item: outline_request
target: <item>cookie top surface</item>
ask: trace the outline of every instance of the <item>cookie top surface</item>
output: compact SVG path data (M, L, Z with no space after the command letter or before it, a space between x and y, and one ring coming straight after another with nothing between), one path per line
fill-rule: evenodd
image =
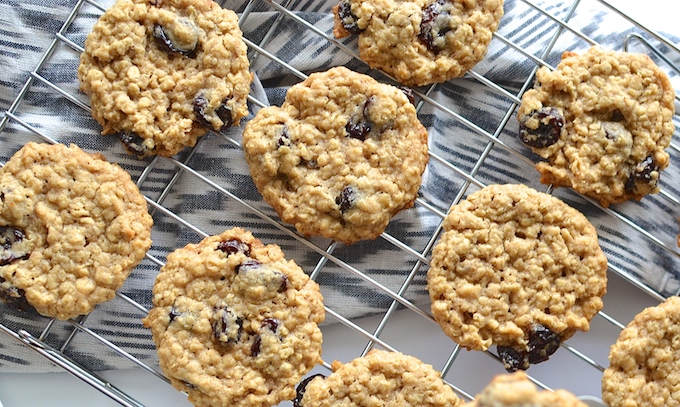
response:
M127 172L116 165L105 161L100 155L88 154L76 146L40 144L30 142L10 158L0 172L0 298L21 307L27 302L43 315L60 319L66 319L90 313L97 304L112 299L131 271L143 258L151 243L150 234L153 221L148 212L146 201Z
M539 69L536 75L536 86L525 93L518 111L521 140L545 160L535 166L542 175L541 182L569 187L600 202L604 206L632 199L639 199L648 194L658 192L659 173L669 165L669 154L664 151L668 147L675 128L673 121L675 93L666 74L646 55L611 51L594 46L584 54L566 53L554 72L545 67Z
M428 158L427 131L417 118L415 108L403 91L396 87L378 82L368 76L339 67L310 75L308 79L290 88L282 106L262 108L245 126L243 140L245 155L254 182L266 201L273 206L283 221L293 224L302 235L320 235L350 244L363 239L373 239L380 235L395 214L413 205Z
M503 0L341 0L333 9L335 20L334 35L339 39L355 33L359 35L358 44L360 57L373 68L380 69L391 75L402 84L410 86L421 86L446 81L452 78L461 76L485 57L489 44L503 14Z
M242 228L234 228L216 236L209 237L197 244L190 244L171 253L156 280L153 290L153 308L143 323L152 330L153 339L157 347L160 365L174 387L189 394L189 400L197 406L270 406L295 397L295 384L320 361L322 337L318 324L324 320L325 312L319 287L291 260L286 260L278 245L265 245Z
M475 398L476 399L464 405L464 407L587 407L587 405L579 400L574 395L569 392L564 390L546 391L538 391L536 387L528 378L524 372L519 371L514 373L496 376Z
M596 230L584 215L557 198L522 185L488 185L451 208L443 224L444 232L434 248L427 278L433 316L448 336L466 349L487 350L492 344L507 348L506 369L515 370L542 361L577 330L589 330L589 320L602 308L602 297L606 291L607 260L599 246ZM520 366L512 366L512 358L520 356Z
M394 407L422 406L429 407L439 406L454 407L462 405L462 401L457 397L451 388L442 380L439 372L435 371L431 365L426 364L414 357L400 353L380 350L373 350L365 356L357 358L345 364L335 361L332 366L334 371L327 377L317 376L308 382L303 389L304 394L298 402L299 407L322 407L339 406L350 407L354 406L361 407L377 406Z
M236 125L248 114L247 99L252 79L246 54L247 50L234 12L223 8L211 0L119 0L102 15L86 39L78 71L82 91L90 96L92 115L103 126L103 134L117 134L130 153L140 156L155 154L169 156L196 142L209 128L217 130L230 125Z
M615 344L610 348L609 359L610 364L603 374L602 385L602 398L610 407L635 406L671 407L680 405L680 398L677 390L680 379L680 372L677 367L680 362L680 297L671 297L657 306L648 307L637 315L621 332Z

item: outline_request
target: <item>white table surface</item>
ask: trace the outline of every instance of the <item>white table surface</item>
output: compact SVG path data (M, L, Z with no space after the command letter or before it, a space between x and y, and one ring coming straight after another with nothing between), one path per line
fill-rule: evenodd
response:
M81 381L66 373L28 374L6 374L0 374L0 407L10 407L115 406L119 405ZM180 407L191 407L185 396L160 380L150 379L148 373L136 370L104 372L100 375L147 406ZM667 10L674 0L609 0L641 22L657 29L680 34L678 23L679 17L675 10ZM622 321L628 321L646 306L654 305L658 302L634 288L614 275L610 280L604 311ZM397 318L398 333L390 337L389 343L399 349L414 349L422 359L431 360L438 357L436 346L429 349L418 349L417 344L426 336L441 336L440 329L432 324L423 325L422 318L409 313L399 311ZM366 344L366 339L356 336L346 336L346 328L340 326L324 327L324 359L328 361L334 360L349 361L358 355ZM560 377L565 388L583 389L579 396L599 395L600 384L598 375L593 368L584 369L584 374ZM599 332L590 332L582 336L577 335L572 341L578 349L579 341L585 340L605 354L613 338ZM454 365L455 369L465 372L475 372L480 368L476 359L467 360L467 351L463 351ZM465 389L479 387L480 383L475 374L456 375L456 384ZM375 319L369 318L359 323L373 326ZM540 369L539 364L529 371ZM498 364L489 358L490 363ZM552 360L546 363L559 363Z

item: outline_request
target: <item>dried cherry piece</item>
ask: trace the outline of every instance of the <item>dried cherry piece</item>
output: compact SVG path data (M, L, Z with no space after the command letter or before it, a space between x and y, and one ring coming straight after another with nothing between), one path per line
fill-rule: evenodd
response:
M299 383L296 388L296 396L293 401L293 407L302 407L301 401L306 391L307 386L311 381L317 377L326 378L326 376L322 374L315 374L306 378Z
M207 120L206 110L209 106L209 101L203 92L197 94L194 100L193 105L193 110L196 116L197 121L201 124L206 127L212 127L212 125L208 119Z
M513 372L519 370L525 370L529 368L530 364L534 364L546 361L560 346L561 340L558 334L541 324L536 323L531 325L527 334L529 339L527 349L525 350L518 350L515 348L507 346L497 346L498 355L508 372Z
M0 300L9 306L17 309L21 311L25 311L31 308L26 299L24 290L16 287L8 283L4 278L0 277Z
M222 343L234 343L240 340L243 327L243 319L235 314L226 307L216 307L215 312L213 326L213 332L215 339Z
M356 118L352 118L346 125L346 130L349 137L357 139L364 141L370 132L372 128L372 122L365 120L357 120Z
M280 325L280 320L273 318L265 318L261 325L262 329L267 329L273 333L278 334L278 329ZM256 357L258 356L261 350L261 335L257 334L254 338L253 344L251 346L251 356Z
M261 336L258 334L259 335L255 335L253 342L251 346L251 356L256 358L259 354L261 350Z
M351 8L351 3L348 1L341 1L338 5L338 16L342 23L343 28L351 34L357 35L363 30L359 28L358 24L358 20L357 16L352 13Z
M173 306L172 306L169 313L169 322L173 322L176 318L180 316L182 313L179 311Z
M550 107L544 107L539 110L531 112L520 121L519 132L520 137L523 143L532 147L539 148L544 148L554 144L558 141L565 123L564 118L557 109ZM525 123L531 119L538 120L539 124L536 129L528 128Z
M503 364L505 369L509 372L514 372L518 370L525 370L529 368L529 360L528 356L526 352L521 352L511 347L507 346L498 346L497 349L498 355L501 360Z
M118 140L120 140L130 154L133 154L139 157L143 157L151 153L151 149L144 144L144 139L133 133L127 132L118 133Z
M534 364L546 361L559 347L561 341L559 335L555 333L548 328L540 324L532 324L529 334L528 352L528 357L529 363Z
M218 242L217 249L223 251L229 255L238 253L242 253L249 257L250 253L250 249L249 245L237 239L233 239L222 242Z
M16 252L13 248L15 244L19 243L25 239L25 234L22 230L7 226L0 226L0 266L4 266L16 260L24 260L28 258L30 254Z
M215 110L215 112L220 119L223 123L222 129L229 126L233 124L233 119L232 112L231 108L227 104L230 98L225 98L219 106Z
M281 273L281 284L278 290L279 293L281 293L287 290L288 286L288 278L285 274Z
M231 109L226 103L230 100L228 97L222 100L221 104L212 112L210 112L209 100L203 92L199 92L194 99L193 109L197 122L208 128L214 128L209 119L210 115L213 114L217 116L223 123L222 127L216 130L221 130L229 126L233 123L233 119Z
M279 132L279 137L277 141L277 146L280 147L288 145L289 147L290 143L290 135L289 135L287 126L284 125L280 133Z
M246 272L251 270L256 269L262 266L262 263L254 259L248 258L236 267L235 271L238 274L242 272Z
M346 132L349 137L364 141L371 131L374 125L368 117L368 110L370 105L374 102L375 98L371 96L365 102L361 110L361 114L352 116L345 127Z
M412 105L415 105L415 96L413 91L411 88L404 86L399 86L399 88L407 97L409 101Z
M342 190L339 195L335 199L335 203L339 206L341 213L343 213L351 208L355 200L355 196L353 188L349 186L345 186Z
M635 193L637 183L651 183L655 181L652 177L652 172L658 172L659 168L654 161L653 157L649 156L636 165L624 186L625 190L630 193Z
M265 318L262 323L261 326L268 329L273 332L277 332L278 329L280 325L280 321L278 319L274 318Z
M172 30L159 24L154 24L152 32L158 46L162 50L171 54L179 54L191 58L195 58L197 53L198 39L198 35L194 40L186 44L181 44L174 35ZM183 28L197 31L195 25L188 18L179 18L176 23L184 26Z
M447 47L447 43L445 35L452 30L453 18L449 12L450 4L447 5L447 0L438 0L428 5L423 11L420 27L420 33L417 35L432 52L438 53Z
M10 250L12 245L23 240L25 238L25 234L22 230L18 229L8 226L0 226L0 246L6 250Z

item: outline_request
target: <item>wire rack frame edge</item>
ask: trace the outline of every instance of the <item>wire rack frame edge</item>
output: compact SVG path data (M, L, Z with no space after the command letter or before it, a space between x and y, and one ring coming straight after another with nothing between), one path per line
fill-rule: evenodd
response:
M147 197L150 209L189 230L195 236L208 236L209 232L203 230L175 213L163 203L179 176L190 176L209 189L241 206L317 256L316 265L308 272L316 280L328 263L361 280L377 293L386 297L389 305L366 326L343 316L341 310L325 308L331 319L361 337L364 343L361 354L376 346L393 350L401 350L392 345L391 320L405 309L427 325L433 322L428 310L407 297L416 276L428 266L428 252L438 237L439 229L435 228L420 248L412 247L387 231L380 238L410 257L412 266L400 286L389 287L366 273L358 266L335 254L338 245L333 242L313 241L300 237L278 221L272 213L235 193L210 176L192 167L193 152L200 148L200 143L182 158L154 158L136 168L140 188L159 171L171 173L162 189ZM447 158L431 150L431 159L460 180L450 206L464 198L468 190L485 186L485 180L479 175L493 149L501 149L509 157L533 165L532 158L509 143L502 137L524 90L530 86L537 66L549 66L553 48L562 35L574 35L585 43L597 44L568 21L583 2L577 1L567 5L565 13L558 17L530 0L516 0L554 25L554 34L539 58L497 32L493 42L502 44L536 64L519 88L510 90L474 70L466 74L466 78L505 98L505 112L494 126L487 128L439 101L436 96L437 86L416 90L419 111L424 108L437 110L478 136L482 142L475 165L463 169ZM162 381L168 381L156 368L134 356L134 350L116 344L96 327L89 327L85 317L67 322L70 332L57 347L45 341L59 322L52 320L46 321L37 335L23 329L14 329L0 323L0 331L90 385L115 402L127 406L143 405L121 389L101 378L94 370L75 361L67 355L75 336L85 335L140 369ZM101 13L107 8L91 0L79 0L75 5L0 122L0 132L16 133L14 126L47 142L57 142L46 129L37 127L22 118L22 104L28 93L35 90L55 92L75 107L90 112L85 99L42 76L41 72L57 53L80 53L83 47L69 38L69 30L87 6ZM280 24L296 24L346 54L348 59L357 61L358 57L350 42L341 42L298 15L295 2L289 1L283 5L271 0L250 0L239 13L239 24L246 24L256 8L266 8L276 16L270 30L257 42L245 38L252 60L264 58L302 81L307 75L277 56L267 48ZM642 33L626 37L624 47L638 41L671 69L678 72L673 62L658 50L659 45L680 54L676 45L661 34L637 22L608 1L599 0L600 5L634 24ZM466 399L472 398L474 391L458 384L459 377L454 371L459 359L469 356L452 342L436 367L459 394ZM639 225L625 215L609 208L598 208L609 216L643 236L661 251L675 257L680 257L675 247ZM661 293L615 264L610 262L609 268L624 283L654 301L662 301L667 294ZM581 350L581 340L573 346L571 341L562 345L565 350L595 371L601 372L606 361L596 360ZM118 292L116 301L121 302L140 318L147 312L147 307L123 292ZM415 205L441 219L446 213L446 208L421 196ZM616 331L625 327L617 318L602 311L598 316ZM147 255L146 269L163 266L161 254L152 251ZM676 208L680 202L675 191L663 189L659 196ZM239 141L227 134L212 134L222 138L236 150L240 149ZM262 107L268 103L250 97L251 106ZM537 386L547 389L553 387L534 377ZM489 360L498 365L495 354L488 352ZM679 147L673 143L670 148L677 153ZM326 362L322 369L331 369Z

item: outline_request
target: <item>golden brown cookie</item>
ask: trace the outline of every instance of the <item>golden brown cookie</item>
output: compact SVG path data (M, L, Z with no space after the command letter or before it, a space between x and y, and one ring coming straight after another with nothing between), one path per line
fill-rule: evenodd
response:
M535 386L528 378L524 372L520 371L510 374L496 376L482 391L474 400L464 405L464 407L587 407L587 405L581 401L568 391L559 389L555 391L538 391Z
M346 364L336 361L332 364L333 372L327 377L320 375L313 376L305 380L298 388L298 395L294 403L295 407L328 407L332 406L355 407L371 407L375 406L388 407L456 407L462 405L462 401L456 396L451 387L444 383L439 373L431 366L414 357L395 352L372 350L366 356L357 358Z
M642 197L648 194L658 192L659 173L669 165L669 154L665 151L675 130L673 122L675 93L666 74L646 55L611 51L593 47L582 55L571 52L564 53L561 61L554 72L545 67L538 69L535 87L524 94L518 112L520 138L534 152L546 160L536 164L543 183L569 187L600 202L604 206Z
M451 209L443 224L444 232L434 248L427 278L433 316L447 335L463 347L472 350L485 350L497 344L498 353L508 370L526 369L530 364L544 361L566 340L578 330L588 331L590 319L602 308L607 282L607 260L599 246L596 231L585 216L557 198L525 186L508 184L488 186L472 194Z
M405 1L391 0L341 0L333 9L335 24L333 32L337 39L357 34L360 57L372 68L380 69L396 78L400 83L410 86L420 86L447 81L452 78L461 76L485 57L489 44L503 14L503 0L409 0Z
M92 115L103 126L103 134L116 134L130 153L140 156L157 155L170 156L195 143L209 128L218 131L225 127L238 124L248 114L247 99L252 79L246 54L247 50L234 12L223 8L211 0L119 0L101 16L86 39L78 71L82 91L90 96Z
M64 320L89 313L98 304L112 299L131 271L144 257L151 244L150 234L153 221L147 210L147 203L128 173L116 165L105 161L101 155L89 154L74 146L39 144L30 142L14 154L0 171L0 299L21 308L30 305L43 315Z
M611 407L669 407L680 406L680 393L678 389L680 381L680 297L670 297L658 306L648 307L637 315L620 334L615 344L611 347L609 355L610 366L605 370L602 381L602 398Z
M325 312L319 287L291 260L286 260L278 245L265 245L242 228L234 228L216 236L209 237L197 244L190 244L169 254L153 287L153 308L144 320L144 325L151 328L161 367L175 388L188 393L190 401L197 406L270 406L295 398L295 386L308 371L320 362L322 335L318 325L324 320Z
M282 106L262 108L244 128L243 147L254 183L267 202L271 204L283 221L290 223L303 235L320 235L350 244L362 239L374 239L382 233L394 215L414 204L428 158L427 131L417 118L415 108L403 91L396 87L380 83L368 76L353 72L343 67L337 67L324 72L312 74L304 81L290 88Z

